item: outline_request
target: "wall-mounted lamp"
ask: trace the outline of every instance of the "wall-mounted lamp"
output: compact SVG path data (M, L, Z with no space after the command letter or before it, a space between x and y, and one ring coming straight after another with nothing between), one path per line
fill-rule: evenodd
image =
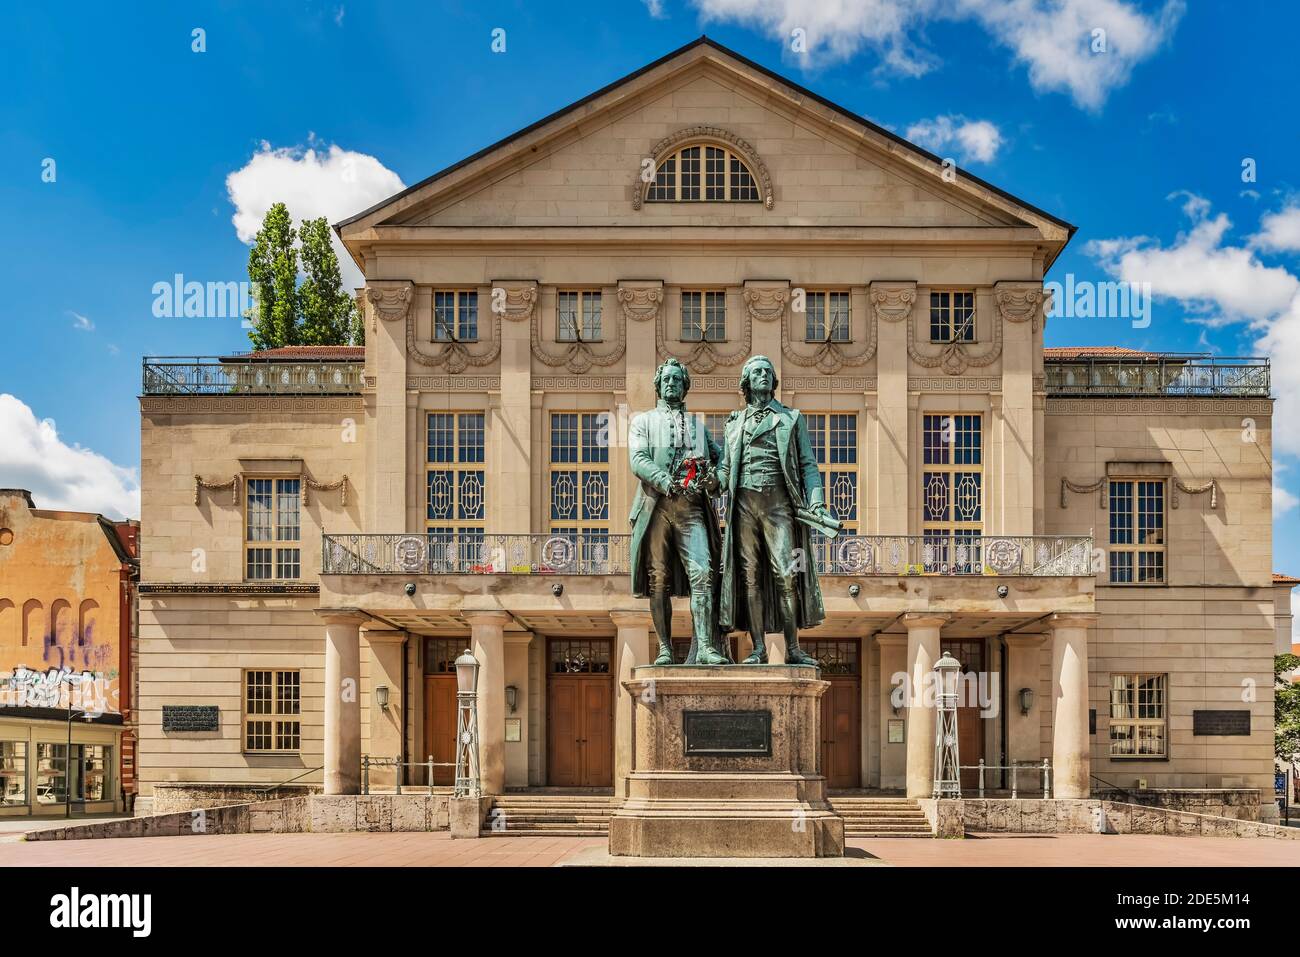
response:
M377 708L382 711L387 709L390 701L390 690L388 686L384 685L378 685L375 689L375 700Z
M511 685L505 687L505 699L511 714L515 713L517 704L518 694L517 686Z
M1025 687L1019 690L1018 695L1022 715L1028 715L1033 706L1035 694L1031 688Z
M849 597L856 598L861 594L861 587L858 583L854 583L849 586L848 591Z

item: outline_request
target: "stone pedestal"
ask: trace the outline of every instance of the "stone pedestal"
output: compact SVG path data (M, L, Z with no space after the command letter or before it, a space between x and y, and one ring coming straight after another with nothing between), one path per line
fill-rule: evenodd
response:
M824 779L819 772L820 698L829 686L814 668L782 665L636 667L623 685L633 702L633 766L626 780L627 798L611 817L609 847L613 856L728 858L802 858L843 856L843 823L826 802Z

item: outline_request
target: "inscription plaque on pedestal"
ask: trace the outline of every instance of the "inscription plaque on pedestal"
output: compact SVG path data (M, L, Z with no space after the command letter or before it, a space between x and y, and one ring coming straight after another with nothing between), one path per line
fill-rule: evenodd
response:
M688 756L730 757L741 756L772 756L771 714L769 710L683 711L684 753Z

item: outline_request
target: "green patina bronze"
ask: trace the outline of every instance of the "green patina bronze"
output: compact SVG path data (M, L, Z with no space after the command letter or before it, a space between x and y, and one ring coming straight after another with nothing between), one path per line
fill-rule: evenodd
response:
M686 663L728 664L722 636L734 630L749 631L755 649L744 663L766 663L765 634L780 632L786 639L786 664L817 665L799 646L798 629L817 626L825 616L810 538L814 530L833 538L839 524L826 510L821 480L803 416L773 399L777 381L773 364L763 355L746 361L739 382L747 407L730 415L720 449L700 420L684 411L690 373L673 358L661 365L655 374L656 408L633 418L629 435L631 469L640 481L632 511L632 588L636 597L648 597L660 649L655 665L671 664L671 597L690 596L694 635ZM728 494L725 536L721 535L709 496Z

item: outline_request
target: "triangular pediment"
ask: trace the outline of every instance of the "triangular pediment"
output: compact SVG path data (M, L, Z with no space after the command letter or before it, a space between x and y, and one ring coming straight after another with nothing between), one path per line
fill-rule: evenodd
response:
M945 171L942 160L717 45L702 39L343 223L339 228L346 243L384 227L767 226L787 227L1020 228L1051 246L1064 246L1073 227L961 171ZM769 183L764 202L642 202L645 164L659 162L665 145L690 137L740 146Z

